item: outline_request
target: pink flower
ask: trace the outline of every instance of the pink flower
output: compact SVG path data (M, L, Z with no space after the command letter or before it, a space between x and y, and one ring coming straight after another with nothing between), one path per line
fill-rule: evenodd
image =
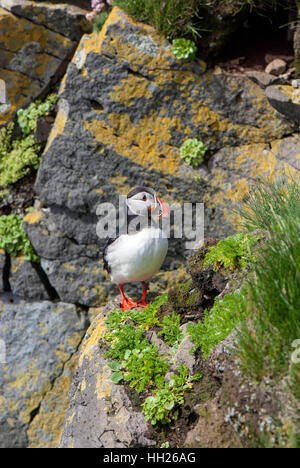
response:
M91 2L91 6L94 10L96 7L100 2L100 0L92 0Z
M87 14L86 15L86 19L89 21L94 21L92 20L96 17L96 13L97 12L93 11Z
M100 3L99 5L98 3L94 9L94 11L98 13L102 11L103 9L104 7L105 9L105 5L104 3Z

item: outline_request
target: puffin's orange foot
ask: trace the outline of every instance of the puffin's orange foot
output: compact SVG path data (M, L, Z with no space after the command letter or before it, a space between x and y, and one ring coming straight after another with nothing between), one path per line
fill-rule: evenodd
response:
M123 297L122 300L121 307L123 311L130 310L136 307L137 307L138 304L129 298L125 297Z
M144 307L144 308L148 307L149 303L145 300L141 299L141 300L137 302L137 306L140 307Z

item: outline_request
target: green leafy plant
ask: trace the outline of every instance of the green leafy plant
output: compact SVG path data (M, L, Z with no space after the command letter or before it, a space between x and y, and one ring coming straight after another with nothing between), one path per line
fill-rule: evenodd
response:
M166 442L163 442L160 447L161 448L170 448L170 444L167 440Z
M243 309L245 298L243 290L233 293L227 293L221 301L216 297L214 305L210 311L205 311L204 320L197 323L190 324L186 327L189 334L194 345L192 352L201 347L204 359L208 357L213 348L230 334L230 333L246 316L244 309Z
M173 40L172 45L172 52L178 60L188 59L192 60L195 59L197 48L194 42L194 41L188 39L182 38L178 38Z
M184 336L181 330L180 329L180 314L177 315L173 312L171 316L166 316L163 318L162 325L162 331L159 332L158 335L163 335L165 340L168 345L172 345L179 344L182 340Z
M0 217L0 248L4 249L7 253L13 256L17 256L18 252L23 252L25 257L29 261L35 262L39 261L39 257L35 253L33 249L29 239L23 228L22 223L22 218L18 215L4 215Z
M145 400L145 414L154 424L160 421L169 422L177 417L178 407L184 400L184 391L191 388L193 382L203 377L198 373L188 379L188 369L184 366L179 366L179 375L173 375L170 382L166 382L166 374L169 368L168 357L160 354L157 346L149 342L145 337L145 331L151 327L162 327L162 333L170 344L178 343L183 336L179 328L180 322L180 317L174 314L170 317L165 317L162 324L159 323L157 314L159 307L167 301L167 295L163 294L145 309L125 311L118 309L113 310L108 316L106 320L107 331L104 336L104 340L108 346L105 356L116 360L107 364L112 371L111 380L116 385L123 380L139 393L145 390L152 392L156 388L154 400ZM158 407L159 412L154 418L154 413Z
M169 382L165 382L164 386L155 391L153 395L149 396L142 405L143 409L143 413L146 421L150 421L153 426L158 423L167 424L178 418L178 407L184 403L184 392L192 387L191 381L188 377L188 368L184 365L180 365L178 369L180 375L172 374Z
M35 132L38 118L47 114L55 103L56 103L58 98L56 94L50 94L43 103L38 100L32 103L25 109L19 109L17 112L17 118L18 124L22 130L23 135L26 136L33 134Z
M0 155L0 186L5 187L16 182L28 174L31 170L31 168L38 169L40 162L39 152L41 147L36 144L32 136L29 136L20 140L16 140L12 142L8 152L4 154Z
M28 174L33 168L38 169L40 162L41 145L36 144L32 134L36 131L37 119L41 116L47 114L57 99L57 96L52 94L48 96L44 103L37 101L33 103L26 109L20 109L17 113L18 119L18 123L22 131L23 137L13 140L14 123L9 123L7 127L0 130L0 187L5 187L18 181Z
M160 307L167 302L168 298L167 293L158 296L156 300L151 303L145 308L141 310L139 309L134 309L130 311L127 315L136 323L142 326L146 330L155 325L158 325L159 323L158 315L157 314Z
M247 266L251 260L251 262L255 262L255 257L252 251L253 246L257 244L257 243L261 236L255 236L248 234L238 233L233 236L228 237L218 242L217 246L210 247L208 248L209 252L205 256L203 265L206 266L212 264L215 271L222 267L232 270L236 268Z
M149 343L143 336L143 330L130 324L126 324L116 328L110 332L105 334L105 339L110 345L109 350L106 352L105 357L109 357L117 360L121 363L123 361L125 354L128 350L141 349L147 347Z
M115 384L119 384L123 379L124 378L122 370L122 365L115 361L114 362L108 363L108 367L113 371L111 377L111 381Z
M196 167L201 163L203 162L205 153L206 153L207 149L207 147L200 141L195 138L191 139L189 139L184 142L180 149L180 157L188 164L194 167Z
M135 389L138 393L142 392L149 384L154 383L157 387L161 386L164 380L164 376L169 367L165 356L160 355L157 347L151 344L147 344L145 347L144 344L133 350L128 350L125 354L123 364L126 371L124 374L124 380L130 382L130 386Z
M93 27L94 31L99 32L100 32L104 24L107 19L109 14L107 11L102 11L104 12L99 13L95 19L94 22Z

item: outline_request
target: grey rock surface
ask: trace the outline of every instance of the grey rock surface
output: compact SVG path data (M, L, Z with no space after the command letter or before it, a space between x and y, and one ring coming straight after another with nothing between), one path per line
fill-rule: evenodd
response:
M191 376L194 372L194 367L196 363L196 359L194 354L191 354L191 351L194 346L189 336L185 336L178 347L178 348L174 356L173 361L175 367L178 368L178 366L182 364L186 365L189 370Z
M269 86L278 82L279 81L280 83L280 78L274 76L269 73L259 71L251 70L252 71L246 72L246 75L259 85L264 89L268 86Z
M4 291L4 277L5 259L6 259L4 251L0 250L0 293Z
M51 298L39 274L40 267L38 264L34 265L23 257L11 257L11 267L9 279L10 286L13 294L17 296L25 298L31 300L47 300L51 299Z
M83 33L91 32L92 28L92 24L85 19L85 16L88 11L85 7L81 8L78 6L67 3L57 1L52 3L48 2L46 4L42 2L37 2L29 0L1 0L1 6L18 16L26 18L36 24L44 26L51 30L59 33L74 41L78 41ZM84 1L80 3L83 5Z
M278 76L285 72L287 67L287 63L283 60L279 58L272 60L267 66L265 70L266 73Z
M86 318L77 312L75 305L60 303L52 303L48 301L38 302L27 302L17 299L9 294L0 295L0 338L5 345L6 355L5 362L0 362L0 447L26 447L28 439L27 431L32 420L39 411L40 405L58 377L62 374L66 363L76 352L86 328Z
M295 122L300 126L300 90L287 85L286 86L280 85L269 86L266 90L266 95L271 105L279 112Z

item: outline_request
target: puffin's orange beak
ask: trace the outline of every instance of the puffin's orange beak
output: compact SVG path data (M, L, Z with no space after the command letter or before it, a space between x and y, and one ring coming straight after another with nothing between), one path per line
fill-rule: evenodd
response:
M161 199L157 197L158 202L160 203L161 213L160 212L159 217L166 217L170 216L170 212L167 206Z

